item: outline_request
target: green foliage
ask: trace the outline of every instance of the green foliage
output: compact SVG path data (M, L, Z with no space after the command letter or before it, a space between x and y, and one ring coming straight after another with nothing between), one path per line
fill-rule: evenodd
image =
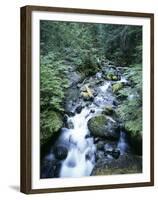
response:
M116 63L120 65L128 65L133 63L137 63L141 62L142 58L141 54L142 52L142 27L140 26L117 25L104 25L103 29L104 29L103 35L104 41L103 46L104 44L104 51L107 58L114 61Z
M126 130L132 133L134 137L135 136L140 135L142 132L142 106L141 108L139 100L135 99L131 99L133 100L126 100L120 105L119 106L117 110L117 113L120 117L123 122L124 120Z
M129 65L131 66L127 69L125 74L128 79L131 80L131 81L133 85L133 86L137 92L141 94L142 90L142 64L132 64L134 65Z
M61 126L61 116L64 111L63 101L64 101L65 92L68 86L67 73L69 73L68 66L75 66L78 71L84 76L90 76L101 70L99 58L106 58L114 62L115 64L127 66L126 75L127 79L131 81L131 87L123 87L120 85L114 85L113 90L119 96L124 96L125 99L118 109L119 117L125 121L125 126L136 135L141 132L141 123L142 118L141 113L141 108L142 104L141 100L142 96L142 86L141 75L142 67L140 63L142 62L142 27L140 26L104 24L65 22L59 22L44 20L40 20L40 49L41 61L40 65L41 73L40 71L41 80L40 87L41 121L41 137L53 135ZM107 75L110 80L117 80L117 76L110 72ZM130 100L128 98L130 94L133 94L135 98Z
M55 111L46 110L42 112L41 113L41 117L40 115L41 119L40 124L41 128L40 135L41 144L42 144L46 143L51 136L53 136L53 133L56 133L62 126L63 125L62 118L59 113L53 112Z
M46 56L41 56L40 70L40 95L41 121L41 135L42 135L41 139L46 138L46 134L48 137L61 128L61 116L56 113L62 113L64 110L63 105L65 89L68 87L68 81L66 78L66 66L65 66L60 62L55 60L54 58L55 56L51 53Z
M78 65L77 70L82 74L86 76L91 76L97 73L100 69L99 63L97 62L97 58L93 53L88 51L88 53L87 51L83 57L82 57L80 65Z
M49 106L49 109L53 109L57 111L63 111L63 107L62 104L64 97L64 91L68 86L68 81L66 78L66 66L62 65L59 61L55 62L52 58L52 54L47 55L49 56L41 56L41 85L40 89L41 95L41 105L42 109L48 106Z
M142 67L140 64L137 64L130 66L131 67L126 70L126 75L131 82L132 83L132 87L126 87L119 91L119 95L124 95L126 98L118 108L117 111L117 113L121 119L121 120L125 122L125 128L135 136L141 135L142 133Z

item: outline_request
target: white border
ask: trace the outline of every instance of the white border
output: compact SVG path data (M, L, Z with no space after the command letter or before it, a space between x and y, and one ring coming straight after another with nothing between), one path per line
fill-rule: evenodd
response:
M150 133L150 70L150 19L146 18L132 17L110 16L103 15L81 14L64 13L50 12L43 12L33 11L32 16L32 189L56 188L61 187L67 187L97 185L119 184L124 183L132 183L149 182L150 180ZM40 72L39 53L39 38L40 29L39 22L41 20L67 21L85 22L100 23L120 24L139 25L143 25L143 173L139 174L123 175L116 175L91 177L73 178L63 178L41 179L39 178L40 172L40 134L40 123L39 119L40 113L40 107L39 102L40 96L39 85L40 81L39 76Z

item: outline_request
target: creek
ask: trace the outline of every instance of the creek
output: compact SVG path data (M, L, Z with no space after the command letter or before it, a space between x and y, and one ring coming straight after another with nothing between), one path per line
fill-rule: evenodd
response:
M117 105L115 105L116 99L114 94L112 90L112 85L115 83L125 83L128 81L123 77L116 81L106 80L102 78L102 73L98 73L94 76L89 78L84 84L90 86L91 90L96 92L96 95L93 96L93 99L87 100L80 96L73 104L73 115L66 114L66 123L70 126L66 126L61 129L60 135L56 142L50 148L49 154L48 152L43 159L42 163L42 178L53 177L75 177L90 176L95 165L97 161L98 150L97 146L98 142L98 138L93 136L90 131L88 127L88 121L92 118L102 114L102 113L107 105L116 109ZM103 148L106 146L106 153L104 150L104 156L105 160L115 159L115 155L112 153L118 153L118 156L126 153L130 149L126 135L124 131L120 130L119 133L118 139L114 141L114 146L110 141L106 143ZM106 116L111 123L116 121L110 116ZM76 89L81 90L81 86ZM56 171L56 173L53 172Z

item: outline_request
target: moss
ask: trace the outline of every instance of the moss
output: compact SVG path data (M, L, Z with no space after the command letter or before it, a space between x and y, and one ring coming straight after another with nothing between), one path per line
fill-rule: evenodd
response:
M113 108L111 107L113 106L106 106L103 111L102 113L106 115L112 115L114 112Z
M123 84L120 82L117 83L112 86L112 89L114 93L119 91L119 90L123 88Z
M115 75L113 75L112 80L116 81L117 80L118 80L117 76Z
M104 159L102 163L97 163L92 172L92 175L104 175L121 174L128 174L141 173L142 171L142 158L141 156L131 155L123 154L125 155L122 155L117 159L110 160L105 162Z
M99 116L98 116L91 118L88 122L88 127L92 134L95 136L103 137L104 135L105 129L104 131L105 126L107 123L107 121L106 116L102 115Z
M59 131L63 125L63 123L61 115L53 111L46 111L44 114L44 118L42 114L41 116L40 127L41 127L40 134L40 138L41 144L42 144L46 143L49 139L51 137Z

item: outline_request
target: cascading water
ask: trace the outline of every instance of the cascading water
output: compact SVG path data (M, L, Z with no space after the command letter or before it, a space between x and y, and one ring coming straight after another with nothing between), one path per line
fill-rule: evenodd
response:
M83 108L80 114L75 114L75 116L69 118L73 124L74 128L73 129L69 129L67 130L67 134L69 138L69 150L67 158L62 162L61 170L60 173L60 177L76 177L89 176L95 164L95 154L96 148L92 137L85 137L90 135L87 125L88 120L92 117L102 112L102 105L106 103L104 97L106 97L106 92L110 85L111 84L107 81L104 85L100 86L100 93L97 97L100 101L98 106L93 103L90 105ZM61 139L65 140L65 132L62 132L60 140ZM90 111L93 110L93 113Z
M113 105L114 97L111 91L111 81L104 81L101 85L97 86L97 88L95 84L95 88L98 92L98 94L93 100L93 102L86 104L82 109L80 113L75 113L75 115L71 117L67 116L67 121L72 125L68 128L62 128L60 136L56 142L55 146L65 146L68 151L64 159L61 159L61 161L57 161L60 165L58 171L59 171L57 177L75 177L90 176L93 169L95 165L96 151L96 146L94 143L94 138L90 134L87 124L89 119L102 113L105 106ZM126 136L124 132L120 132L120 138L118 142L117 147L120 151L121 155L125 153L129 148L126 140ZM57 162L54 153L52 152L45 156L45 161L46 159L49 166L44 170L44 176L42 177L47 177L52 173L51 168L51 163ZM112 118L108 117L110 120L114 120Z
M119 149L121 155L125 154L123 153L128 153L130 149L129 148L127 137L127 134L123 131L121 131L120 134L120 138L118 142L117 148Z

